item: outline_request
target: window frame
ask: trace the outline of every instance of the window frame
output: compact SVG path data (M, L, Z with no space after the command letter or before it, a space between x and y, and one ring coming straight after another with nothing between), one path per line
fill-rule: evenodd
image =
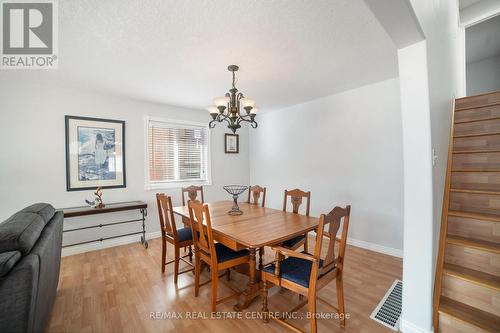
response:
M148 116L144 116L144 157L145 177L144 182L145 190L156 190L178 188L192 185L199 186L207 186L212 185L211 162L211 134L208 123L204 123L174 119L156 117ZM207 167L206 172L207 176L207 180L198 181L190 180L182 180L158 182L153 183L150 181L149 162L149 125L151 121L165 123L169 125L184 127L191 127L189 126L206 128L207 132Z

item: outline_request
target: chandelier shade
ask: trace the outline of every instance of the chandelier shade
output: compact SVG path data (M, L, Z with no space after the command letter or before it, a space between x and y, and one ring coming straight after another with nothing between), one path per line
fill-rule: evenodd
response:
M209 128L214 128L217 123L226 122L228 128L232 130L233 133L236 133L237 129L241 128L241 122L248 122L252 128L257 128L258 124L255 120L256 115L259 110L254 100L244 97L243 93L239 92L235 85L235 73L240 68L236 65L229 65L228 69L232 74L232 88L223 96L214 98L213 103L214 105L207 108L208 111L212 119L209 124Z

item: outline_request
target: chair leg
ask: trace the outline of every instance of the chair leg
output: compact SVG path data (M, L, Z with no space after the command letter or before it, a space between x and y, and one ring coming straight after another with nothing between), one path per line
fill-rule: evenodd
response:
M211 267L211 310L212 312L216 312L217 299L218 281L218 271L216 267Z
M315 294L313 295L309 295L308 300L308 311L310 314L310 331L311 333L315 333L317 332L317 328L316 309L316 296Z
M165 272L166 262L166 250L167 246L166 241L162 240L162 255L161 270L163 274Z
M269 312L268 307L268 293L267 282L265 279L263 282L263 286L261 291L262 297L262 306L263 318L262 318L265 323L267 323L269 322L269 318L268 313Z
M200 276L201 272L201 261L198 255L195 255L195 297L198 297L199 293Z
M340 325L341 327L345 327L345 311L344 304L343 283L343 276L342 272L337 276L336 281L336 288L338 303L339 314L340 320Z
M263 269L263 261L264 251L264 247L260 247L262 248L259 248L259 263L258 268L261 272Z
M180 248L176 246L175 247L175 253L174 270L174 283L177 284L178 280L179 265L180 257Z
M189 246L189 260L192 264L193 255L192 248L192 246Z
M226 281L230 281L230 274L231 272L229 268L226 270Z

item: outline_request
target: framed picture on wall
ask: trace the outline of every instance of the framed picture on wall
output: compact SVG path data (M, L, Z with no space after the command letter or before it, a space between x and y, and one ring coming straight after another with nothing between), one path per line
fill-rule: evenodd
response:
M66 115L65 120L66 156L66 173L67 191L73 191L94 189L99 186L103 188L115 188L126 187L125 160L125 121L71 116Z
M239 153L239 135L237 134L230 134L226 133L225 136L225 153Z

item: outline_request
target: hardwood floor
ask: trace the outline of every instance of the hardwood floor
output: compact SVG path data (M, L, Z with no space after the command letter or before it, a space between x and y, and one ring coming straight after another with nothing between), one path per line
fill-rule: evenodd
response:
M257 299L249 308L241 313L242 319L199 319L205 316L210 317L210 285L201 286L199 298L194 297L194 276L187 274L180 275L177 289L173 282L173 265L168 266L165 274L161 275L161 242L159 238L149 241L149 248L145 249L140 243L126 245L62 258L60 281L55 304L46 332L167 332L172 331L203 332L289 332L274 321L265 325L259 318L253 319L261 308L261 298ZM371 312L395 279L401 278L402 260L397 258L354 247L347 246L344 286L346 312L350 314L345 329L341 329L336 319L318 319L318 332L393 332L369 318ZM298 296L274 286L269 293L269 311L287 311L298 303ZM320 296L336 304L335 283L320 291ZM242 290L246 285L248 277L232 272L231 281ZM235 316L232 307L237 301L220 304L216 310ZM305 330L309 329L308 319L291 321ZM222 298L232 292L223 285L219 285L219 294ZM330 309L318 302L318 312L329 313ZM170 259L173 255L173 247L169 244L166 256ZM266 248L266 263L272 260L271 250ZM201 282L208 280L210 275L204 270ZM168 316L183 316L183 319L167 319ZM302 308L297 314L304 316L306 308Z

